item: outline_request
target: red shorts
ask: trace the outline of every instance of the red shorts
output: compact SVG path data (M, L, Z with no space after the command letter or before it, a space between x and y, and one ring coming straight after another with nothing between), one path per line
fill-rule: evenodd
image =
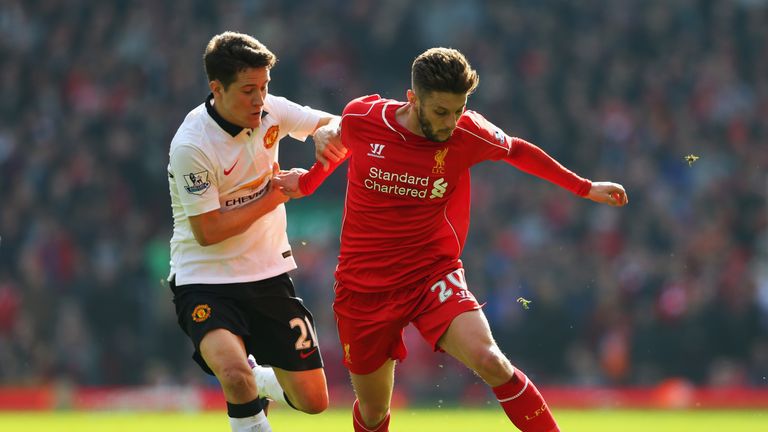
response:
M415 286L406 286L401 289L378 293L367 293L351 290L338 283L336 287L336 295L333 306L337 322L338 333L343 350L344 365L353 373L362 375L374 372L389 359L403 361L407 355L407 350L403 341L403 330L409 323L413 323L424 339L437 351L441 351L437 343L455 317L465 312L481 308L473 294L467 290L463 269L459 268L439 279Z

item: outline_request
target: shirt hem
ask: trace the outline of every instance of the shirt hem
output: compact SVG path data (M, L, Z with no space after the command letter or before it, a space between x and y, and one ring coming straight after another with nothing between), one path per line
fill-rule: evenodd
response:
M176 286L194 284L219 284L238 283L259 281L271 278L290 271L294 270L298 267L294 265L283 268L276 269L271 271L262 273L232 277L202 276L186 276L181 275L177 272L169 277L175 277Z

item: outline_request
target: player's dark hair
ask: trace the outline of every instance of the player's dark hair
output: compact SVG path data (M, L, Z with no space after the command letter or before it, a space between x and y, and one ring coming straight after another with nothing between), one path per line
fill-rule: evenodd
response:
M475 90L479 82L479 77L476 71L472 68L463 54L455 49L438 47L430 49L419 55L414 61L412 67L412 87L417 94L427 94L435 91L469 95Z
M277 61L276 56L260 42L251 36L245 34L228 31L215 36L209 41L203 56L205 70L209 81L219 80L226 90L237 78L237 74L245 69L266 67L269 69L273 67Z

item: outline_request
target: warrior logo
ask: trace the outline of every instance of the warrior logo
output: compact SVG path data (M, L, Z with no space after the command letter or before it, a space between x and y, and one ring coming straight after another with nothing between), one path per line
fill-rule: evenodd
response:
M385 146L384 144L376 143L370 143L370 145L371 151L366 155L378 158L385 158L382 155L383 149L384 151Z
M434 156L435 164L432 169L433 174L445 174L445 159L449 149L447 146L446 148L436 151Z

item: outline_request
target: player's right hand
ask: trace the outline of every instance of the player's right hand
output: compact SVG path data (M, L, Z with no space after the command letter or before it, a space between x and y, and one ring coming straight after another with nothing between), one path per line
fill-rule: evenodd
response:
M263 198L274 204L274 207L286 202L291 198L283 192L283 188L275 181L275 177L281 172L278 162L273 162L273 166L272 177L270 180L269 189Z
M300 168L293 168L287 171L281 169L272 179L273 183L277 185L281 190L285 194L292 199L300 198L304 196L300 189L299 180L303 174L307 173L307 170Z
M265 199L275 207L286 202L290 200L290 196L286 194L280 186L274 181L270 181L269 190L262 199Z

